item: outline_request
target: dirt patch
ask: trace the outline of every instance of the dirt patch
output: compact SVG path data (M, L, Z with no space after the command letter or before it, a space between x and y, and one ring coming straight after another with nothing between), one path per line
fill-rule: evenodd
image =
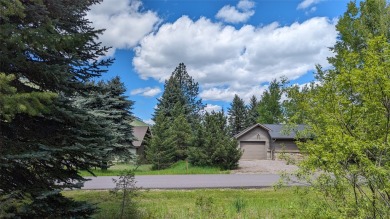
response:
M239 168L230 172L233 174L257 174L262 173L277 174L283 172L291 173L299 169L296 165L289 164L287 166L286 161L278 160L240 160L239 163Z

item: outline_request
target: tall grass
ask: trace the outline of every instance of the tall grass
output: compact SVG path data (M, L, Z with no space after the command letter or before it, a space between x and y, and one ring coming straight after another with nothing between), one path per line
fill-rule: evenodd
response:
M139 212L140 218L184 219L189 218L292 218L291 212L300 207L299 205L300 195L296 193L294 188L275 190L269 189L253 189L243 190L221 189L197 190L163 190L141 191L141 195L136 200ZM108 195L109 191L66 191L64 194L77 200L91 201L97 203L101 209L93 218L115 218L119 213L120 200ZM294 214L293 218L299 218L299 215Z
M188 170L187 165L185 161L179 161L167 169L161 170L151 170L151 165L143 165L139 166L135 172L134 171L135 175L173 175L196 174L227 174L231 171L222 171L216 167L199 167L188 164ZM103 170L98 169L92 170L96 176L118 176L125 170L135 169L134 165L123 163L118 163L112 166L107 170L103 171ZM82 176L93 176L86 171L80 171Z

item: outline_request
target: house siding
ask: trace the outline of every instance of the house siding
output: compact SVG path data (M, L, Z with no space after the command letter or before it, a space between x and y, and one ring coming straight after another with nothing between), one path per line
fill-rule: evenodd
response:
M239 147L242 148L241 143L244 142L265 142L265 146L267 151L267 159L273 159L271 158L270 141L270 137L268 131L263 128L259 127L256 127L254 128L238 138L237 140L239 141Z
M271 146L272 150L271 155L272 153L272 159L280 160L280 155L283 154L287 155L292 158L297 159L300 157L300 152L295 142L295 140L291 139L285 140L281 140L277 139L277 140L272 141Z

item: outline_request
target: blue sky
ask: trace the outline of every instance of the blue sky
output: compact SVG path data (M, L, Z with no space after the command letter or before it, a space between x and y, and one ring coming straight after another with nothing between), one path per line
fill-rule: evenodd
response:
M293 84L304 84L313 80L313 71L316 63L328 67L326 57L333 56L328 48L336 42L337 33L335 27L337 20L345 11L348 1L342 0L261 0L257 1L245 0L103 0L102 4L93 6L87 16L94 27L107 30L99 39L104 45L113 47L105 56L115 58L114 64L108 68L108 73L101 78L106 80L119 75L126 86L128 98L135 101L133 114L149 123L157 102L163 91L164 80L168 78L177 65L182 62L186 64L188 73L200 84L200 96L207 105L206 110L216 110L227 109L234 95L237 94L246 101L253 95L259 98L271 80L285 75Z

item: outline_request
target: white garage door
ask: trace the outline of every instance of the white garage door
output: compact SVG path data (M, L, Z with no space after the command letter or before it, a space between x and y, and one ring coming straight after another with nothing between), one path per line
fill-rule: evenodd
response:
M241 149L243 150L243 154L241 158L241 159L256 160L266 160L267 158L267 151L265 146L265 142L241 142Z

